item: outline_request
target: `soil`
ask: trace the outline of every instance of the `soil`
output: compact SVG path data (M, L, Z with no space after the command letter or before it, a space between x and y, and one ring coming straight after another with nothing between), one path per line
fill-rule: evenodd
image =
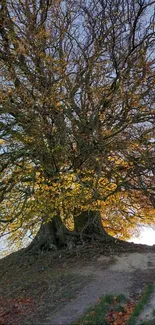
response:
M146 284L155 282L155 247L150 247L143 245L139 245L123 243L118 245L107 245L102 246L97 244L81 246L75 249L56 252L46 252L36 255L29 253L25 254L24 250L12 254L0 260L0 325L69 325L85 312L91 305L95 304L99 297L108 293L117 294L121 293L136 300Z
M155 316L154 318L155 314L155 291L154 291L151 296L148 303L146 305L144 309L141 313L137 321L137 324L135 325L140 325L143 320L144 322L144 320L148 322L147 324L149 325L152 324L152 325L155 324Z

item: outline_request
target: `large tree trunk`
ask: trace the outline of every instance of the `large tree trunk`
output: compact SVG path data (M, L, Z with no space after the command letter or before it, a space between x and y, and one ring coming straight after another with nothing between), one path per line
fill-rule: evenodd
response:
M28 246L27 250L51 250L55 250L61 248L66 245L66 236L67 230L60 217L58 216L56 216L52 218L50 222L42 224L36 236L29 246Z
M107 233L104 228L102 223L100 213L95 211L84 211L78 216L74 218L74 224L75 230L76 232L81 234L81 237L86 238L95 239L97 239L102 241L115 239Z
M115 238L107 234L102 224L100 214L99 212L91 211L82 212L82 213L74 218L74 231L70 231L67 229L59 216L56 216L51 219L51 221L45 224L42 224L36 236L32 242L28 247L27 250L55 250L60 249L64 247L72 247L78 244L82 243L86 241L97 240L103 243L109 241L115 241Z

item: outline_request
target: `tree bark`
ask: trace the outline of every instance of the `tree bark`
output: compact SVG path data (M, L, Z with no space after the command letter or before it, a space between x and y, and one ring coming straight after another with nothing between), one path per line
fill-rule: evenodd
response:
M81 236L83 233L83 236L88 235L92 236L92 238L99 237L104 240L107 239L114 238L108 234L105 230L102 224L101 219L100 213L95 211L84 211L78 216L74 218L74 223L75 231L81 233Z
M59 216L56 216L51 219L51 221L45 224L42 224L36 236L32 242L28 247L27 250L35 250L39 251L52 250L57 250L66 247L71 248L76 245L84 242L94 240L102 242L113 241L117 240L111 236L107 233L103 227L101 220L100 213L93 211L84 211L78 216L74 217L74 231L70 231L67 229Z
M66 238L65 232L66 234L66 228L61 219L59 216L54 216L48 223L42 224L36 236L29 246L27 248L28 252L30 250L37 250L41 251L50 250L56 250L59 248L61 248L66 245Z

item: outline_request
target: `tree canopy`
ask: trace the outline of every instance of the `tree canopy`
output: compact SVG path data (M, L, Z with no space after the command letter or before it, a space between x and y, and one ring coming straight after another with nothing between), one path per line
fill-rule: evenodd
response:
M0 230L2 234L6 232L15 232L18 238L24 235L28 229L33 232L35 225L48 222L55 216L59 215L68 229L74 227L75 220L85 211L93 211L100 212L104 228L110 233L120 238L127 238L137 222L155 222L155 181L154 140L155 104L154 90L155 84L155 1L147 0L58 0L2 0L1 6L0 39L0 62L1 72L0 81L1 85L0 96L1 100L0 133L1 151L1 197Z

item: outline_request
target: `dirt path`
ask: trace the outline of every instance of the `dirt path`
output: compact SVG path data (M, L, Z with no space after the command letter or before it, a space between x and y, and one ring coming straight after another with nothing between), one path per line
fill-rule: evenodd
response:
M61 310L57 313L54 317L49 315L49 320L48 325L70 325L74 321L78 319L90 306L96 303L99 297L105 294L118 294L122 293L128 296L137 296L141 291L146 283L155 282L155 252L145 253L123 253L118 256L114 256L107 257L103 256L99 257L97 261L92 261L86 265L86 266L70 270L71 273L83 275L87 276L91 276L92 280L88 285L83 288L75 299L70 302Z
M124 245L117 247L104 246L85 246L78 250L57 252L56 253L46 252L37 255L31 254L26 254L22 251L14 253L0 260L0 324L15 325L70 325L73 321L78 319L91 305L94 305L101 296L107 294L117 294L121 293L134 298L138 296L145 285L155 281L155 247L149 247L142 245Z

